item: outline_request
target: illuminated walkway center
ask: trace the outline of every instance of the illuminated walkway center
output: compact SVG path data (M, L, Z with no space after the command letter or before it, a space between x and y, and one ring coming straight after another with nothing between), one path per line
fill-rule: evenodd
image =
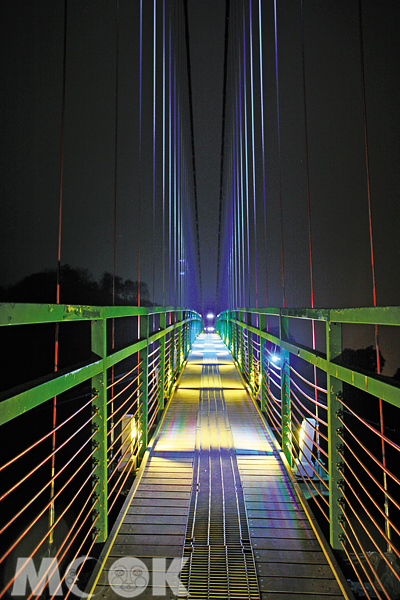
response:
M347 597L346 586L333 558L323 547L283 466L279 455L256 407L248 395L230 354L217 335L202 334L196 340L178 386L151 448L142 465L124 509L101 558L103 569L98 572L91 590L103 598L135 597L142 598L185 598L184 588L178 589L179 581L177 575L185 558L180 580L192 598L284 600L291 598L306 599ZM135 564L123 557L136 557L147 567L142 578L132 575L122 579L124 565ZM159 573L172 565L168 583L163 590L164 579ZM143 585L141 593L134 586Z

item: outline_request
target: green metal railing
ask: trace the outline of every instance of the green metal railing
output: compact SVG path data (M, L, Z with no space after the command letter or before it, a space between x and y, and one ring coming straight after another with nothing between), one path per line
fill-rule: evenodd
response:
M355 574L356 585L369 598L398 598L400 592L400 383L346 363L342 339L343 327L376 326L392 327L400 325L400 307L377 307L333 310L289 309L240 309L223 311L216 319L216 329L230 350L252 396L258 403L275 437L288 468L315 505L313 509L320 515L332 548L338 552L349 567L349 579ZM312 330L318 327L319 351L312 342Z
M62 325L67 335L73 335L74 323L87 323L76 344L86 344L92 352L83 364L67 367L3 393L0 404L0 438L2 442L0 509L0 597L9 593L18 574L15 567L18 556L30 556L38 560L44 556L54 557L54 565L68 564L78 556L90 554L95 542L104 542L107 538L114 511L118 510L133 476L148 445L149 434L155 426L178 377L194 340L201 330L201 317L193 311L182 308L94 307L88 306L20 304L1 304L0 309L0 325L5 327L29 326L42 341L43 336L54 348L54 329L47 324ZM15 359L20 363L24 352L22 346ZM52 565L42 578L50 580Z

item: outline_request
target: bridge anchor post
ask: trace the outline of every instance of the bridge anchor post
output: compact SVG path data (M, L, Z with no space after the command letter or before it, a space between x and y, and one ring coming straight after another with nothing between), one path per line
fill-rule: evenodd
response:
M328 449L329 489L329 510L330 532L330 543L333 549L338 550L343 550L341 541L343 534L341 520L343 513L340 507L344 500L339 484L343 477L338 468L342 461L340 454L342 442L339 436L342 424L339 419L342 408L339 398L343 391L343 386L342 381L331 375L330 371L333 370L328 368L327 377L328 434ZM326 324L326 339L327 359L330 363L342 353L342 327L340 323L331 322L329 318Z
M267 340L260 336L260 398L261 412L266 412L267 406L266 381L267 379L266 361L264 359L265 348ZM260 312L259 319L259 327L261 332L266 331L266 315L261 313Z
M92 401L92 426L94 433L92 441L94 452L92 458L92 462L94 469L93 479L94 497L94 509L93 518L96 520L95 525L97 534L96 542L105 542L108 536L108 510L107 461L107 371L105 367L105 361L107 354L107 345L106 318L91 321L91 350L102 359L103 366L102 371L91 380L92 389L94 393L94 397Z
M138 398L139 407L138 420L139 452L139 460L142 459L148 445L148 359L149 349L148 345L149 331L149 318L148 313L139 317L140 321L140 338L147 341L146 346L139 351L139 375Z
M165 361L165 353L166 339L164 334L160 341L160 386L158 402L158 408L159 412L164 409L165 395L165 372L166 368ZM166 327L166 312L160 314L160 330L165 331Z
M289 338L289 321L288 317L280 313L279 320L280 344L281 372L281 416L282 438L282 450L287 460L290 467L292 467L292 454L291 450L292 444L291 400L290 385L289 352L282 347L282 340L287 341Z

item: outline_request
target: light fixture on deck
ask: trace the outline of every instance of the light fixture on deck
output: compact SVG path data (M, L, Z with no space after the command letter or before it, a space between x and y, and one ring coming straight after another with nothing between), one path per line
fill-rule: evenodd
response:
M127 462L133 461L135 457L134 454L134 448L137 435L137 430L135 417L127 413L122 419L121 424L122 428L121 443L121 456L122 458L118 466L118 470L124 468Z
M314 443L316 419L308 418L307 419L303 419L300 431L299 442L299 457L296 461L297 465L297 469L296 476L301 477L312 477L314 473L313 469L310 463L312 463L312 448Z

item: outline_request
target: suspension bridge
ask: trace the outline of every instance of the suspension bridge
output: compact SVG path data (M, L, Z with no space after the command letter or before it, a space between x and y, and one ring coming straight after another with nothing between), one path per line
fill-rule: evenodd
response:
M198 140L204 134L199 127L195 65L199 62L194 21L197 9L186 0L102 4L85 10L66 1L53 4L62 76L58 82L60 118L59 189L53 297L37 302L17 297L19 287L10 287L0 308L0 331L6 351L4 381L0 401L0 598L182 598L250 600L400 598L399 377L385 374L382 349L393 366L396 360L400 306L378 305L381 253L376 251L368 130L364 36L374 30L368 2L343 3L357 57L345 53L344 64L353 61L358 73L358 112L362 170L364 204L355 206L365 257L353 259L365 269L357 280L349 259L342 270L354 274L354 282L344 276L346 287L369 284L368 299L335 308L317 308L330 285L317 267L333 248L317 246L321 235L329 237L320 221L316 237L312 191L313 179L310 126L313 116L308 99L313 80L307 78L310 11L302 0L290 8L279 2L228 0L221 4L220 79L212 81L220 101L218 151L208 145L218 175L213 199L205 201ZM97 171L107 184L109 236L103 241L113 268L99 283L87 282L87 300L79 303L64 279L65 212L68 208L68 156L74 69L84 65L80 48L82 30L94 44L93 30L112 39L112 77L114 105L111 114L111 179ZM282 74L288 43L281 22L297 34L298 90L301 106L303 191L292 191L298 180L294 167L287 188L285 97L288 77ZM126 112L126 64L136 73L130 111ZM133 174L134 192L125 192L128 173ZM317 30L326 15L319 14L313 22ZM122 237L134 238L128 253ZM353 351L347 346L358 343L368 347ZM135 165L126 170L124 152ZM83 213L95 205L81 201ZM364 298L363 291L355 290L353 298ZM92 233L85 230L85 249ZM274 132L267 117L273 113Z

